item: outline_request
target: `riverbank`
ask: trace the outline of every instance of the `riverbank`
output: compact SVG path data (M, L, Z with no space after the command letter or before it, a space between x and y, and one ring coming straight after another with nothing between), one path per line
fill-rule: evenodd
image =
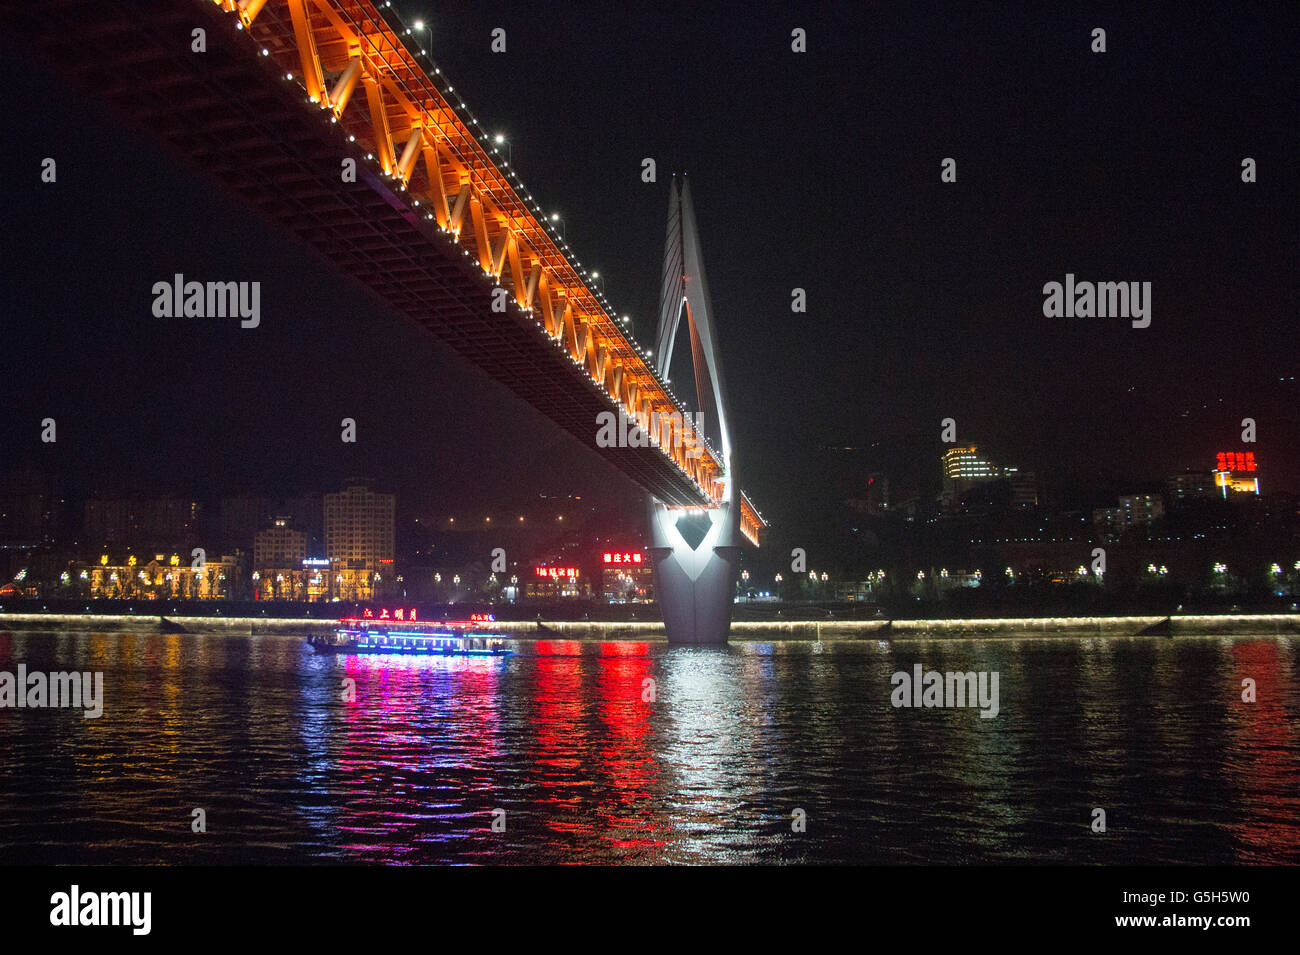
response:
M899 640L945 638L1004 638L1066 636L1129 636L1300 635L1300 614L1232 614L1153 616L1071 617L886 620L737 621L732 623L731 640L813 640L872 639ZM331 632L338 625L333 621L310 618L167 616L168 630L164 630L160 616L131 614L0 613L0 630L34 631L227 633L300 637ZM665 640L664 629L660 622L606 622L572 621L546 622L541 630L534 621L497 621L493 627L516 638L539 639Z

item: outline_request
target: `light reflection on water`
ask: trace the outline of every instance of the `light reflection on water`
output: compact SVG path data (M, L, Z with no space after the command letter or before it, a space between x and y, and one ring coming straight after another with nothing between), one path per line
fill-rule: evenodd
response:
M894 862L1300 862L1300 697L1296 638L934 640L740 643L714 650L638 642L522 641L511 658L316 657L302 642L281 636L0 633L0 670L103 670L106 699L103 717L87 721L78 711L0 709L0 861L81 863ZM897 709L890 705L890 675L916 663L935 670L998 670L1000 715L982 720L977 710ZM1241 703L1241 682L1249 676L1258 684L1258 702ZM1107 833L1089 830L1094 807L1106 809ZM207 811L207 833L191 833L193 808ZM791 832L791 812L807 813L807 832ZM492 811L505 810L506 832L491 832ZM356 703L343 702L344 680L355 681Z

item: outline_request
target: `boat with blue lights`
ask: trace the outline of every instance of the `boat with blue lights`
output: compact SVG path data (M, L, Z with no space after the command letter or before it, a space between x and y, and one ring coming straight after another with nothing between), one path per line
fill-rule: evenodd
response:
M496 618L490 614L472 614L468 621L419 621L416 610L386 610L378 612L366 610L362 617L342 618L332 635L311 635L306 640L318 654L339 655L378 654L470 656L505 656L513 651L507 646L508 636L490 629Z

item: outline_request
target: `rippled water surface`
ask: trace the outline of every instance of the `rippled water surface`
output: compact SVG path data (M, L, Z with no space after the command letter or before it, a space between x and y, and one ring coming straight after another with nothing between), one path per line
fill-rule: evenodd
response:
M0 709L0 862L118 863L997 862L1300 862L1300 695L1295 638L1070 639L943 641L745 642L714 650L629 642L523 641L508 658L318 658L300 641L285 636L0 633L0 670L100 670L106 699L103 717L86 720L78 710ZM998 671L1000 713L982 720L977 709L893 708L890 676L917 663L928 669ZM1106 809L1107 832L1090 831L1094 807ZM1245 678L1257 681L1257 703L1240 701ZM190 831L194 808L206 811L207 832ZM792 812L806 812L806 833L792 832ZM506 832L490 829L495 809L505 810ZM355 703L342 701L345 679L355 680Z

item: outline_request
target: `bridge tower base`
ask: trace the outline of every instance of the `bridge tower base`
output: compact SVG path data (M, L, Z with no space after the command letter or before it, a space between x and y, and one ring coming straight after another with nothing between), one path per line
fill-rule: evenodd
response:
M681 509L669 509L653 499L650 504L651 554L655 574L656 596L670 644L726 644L735 598L741 549L737 541L739 506L731 502L692 514Z

